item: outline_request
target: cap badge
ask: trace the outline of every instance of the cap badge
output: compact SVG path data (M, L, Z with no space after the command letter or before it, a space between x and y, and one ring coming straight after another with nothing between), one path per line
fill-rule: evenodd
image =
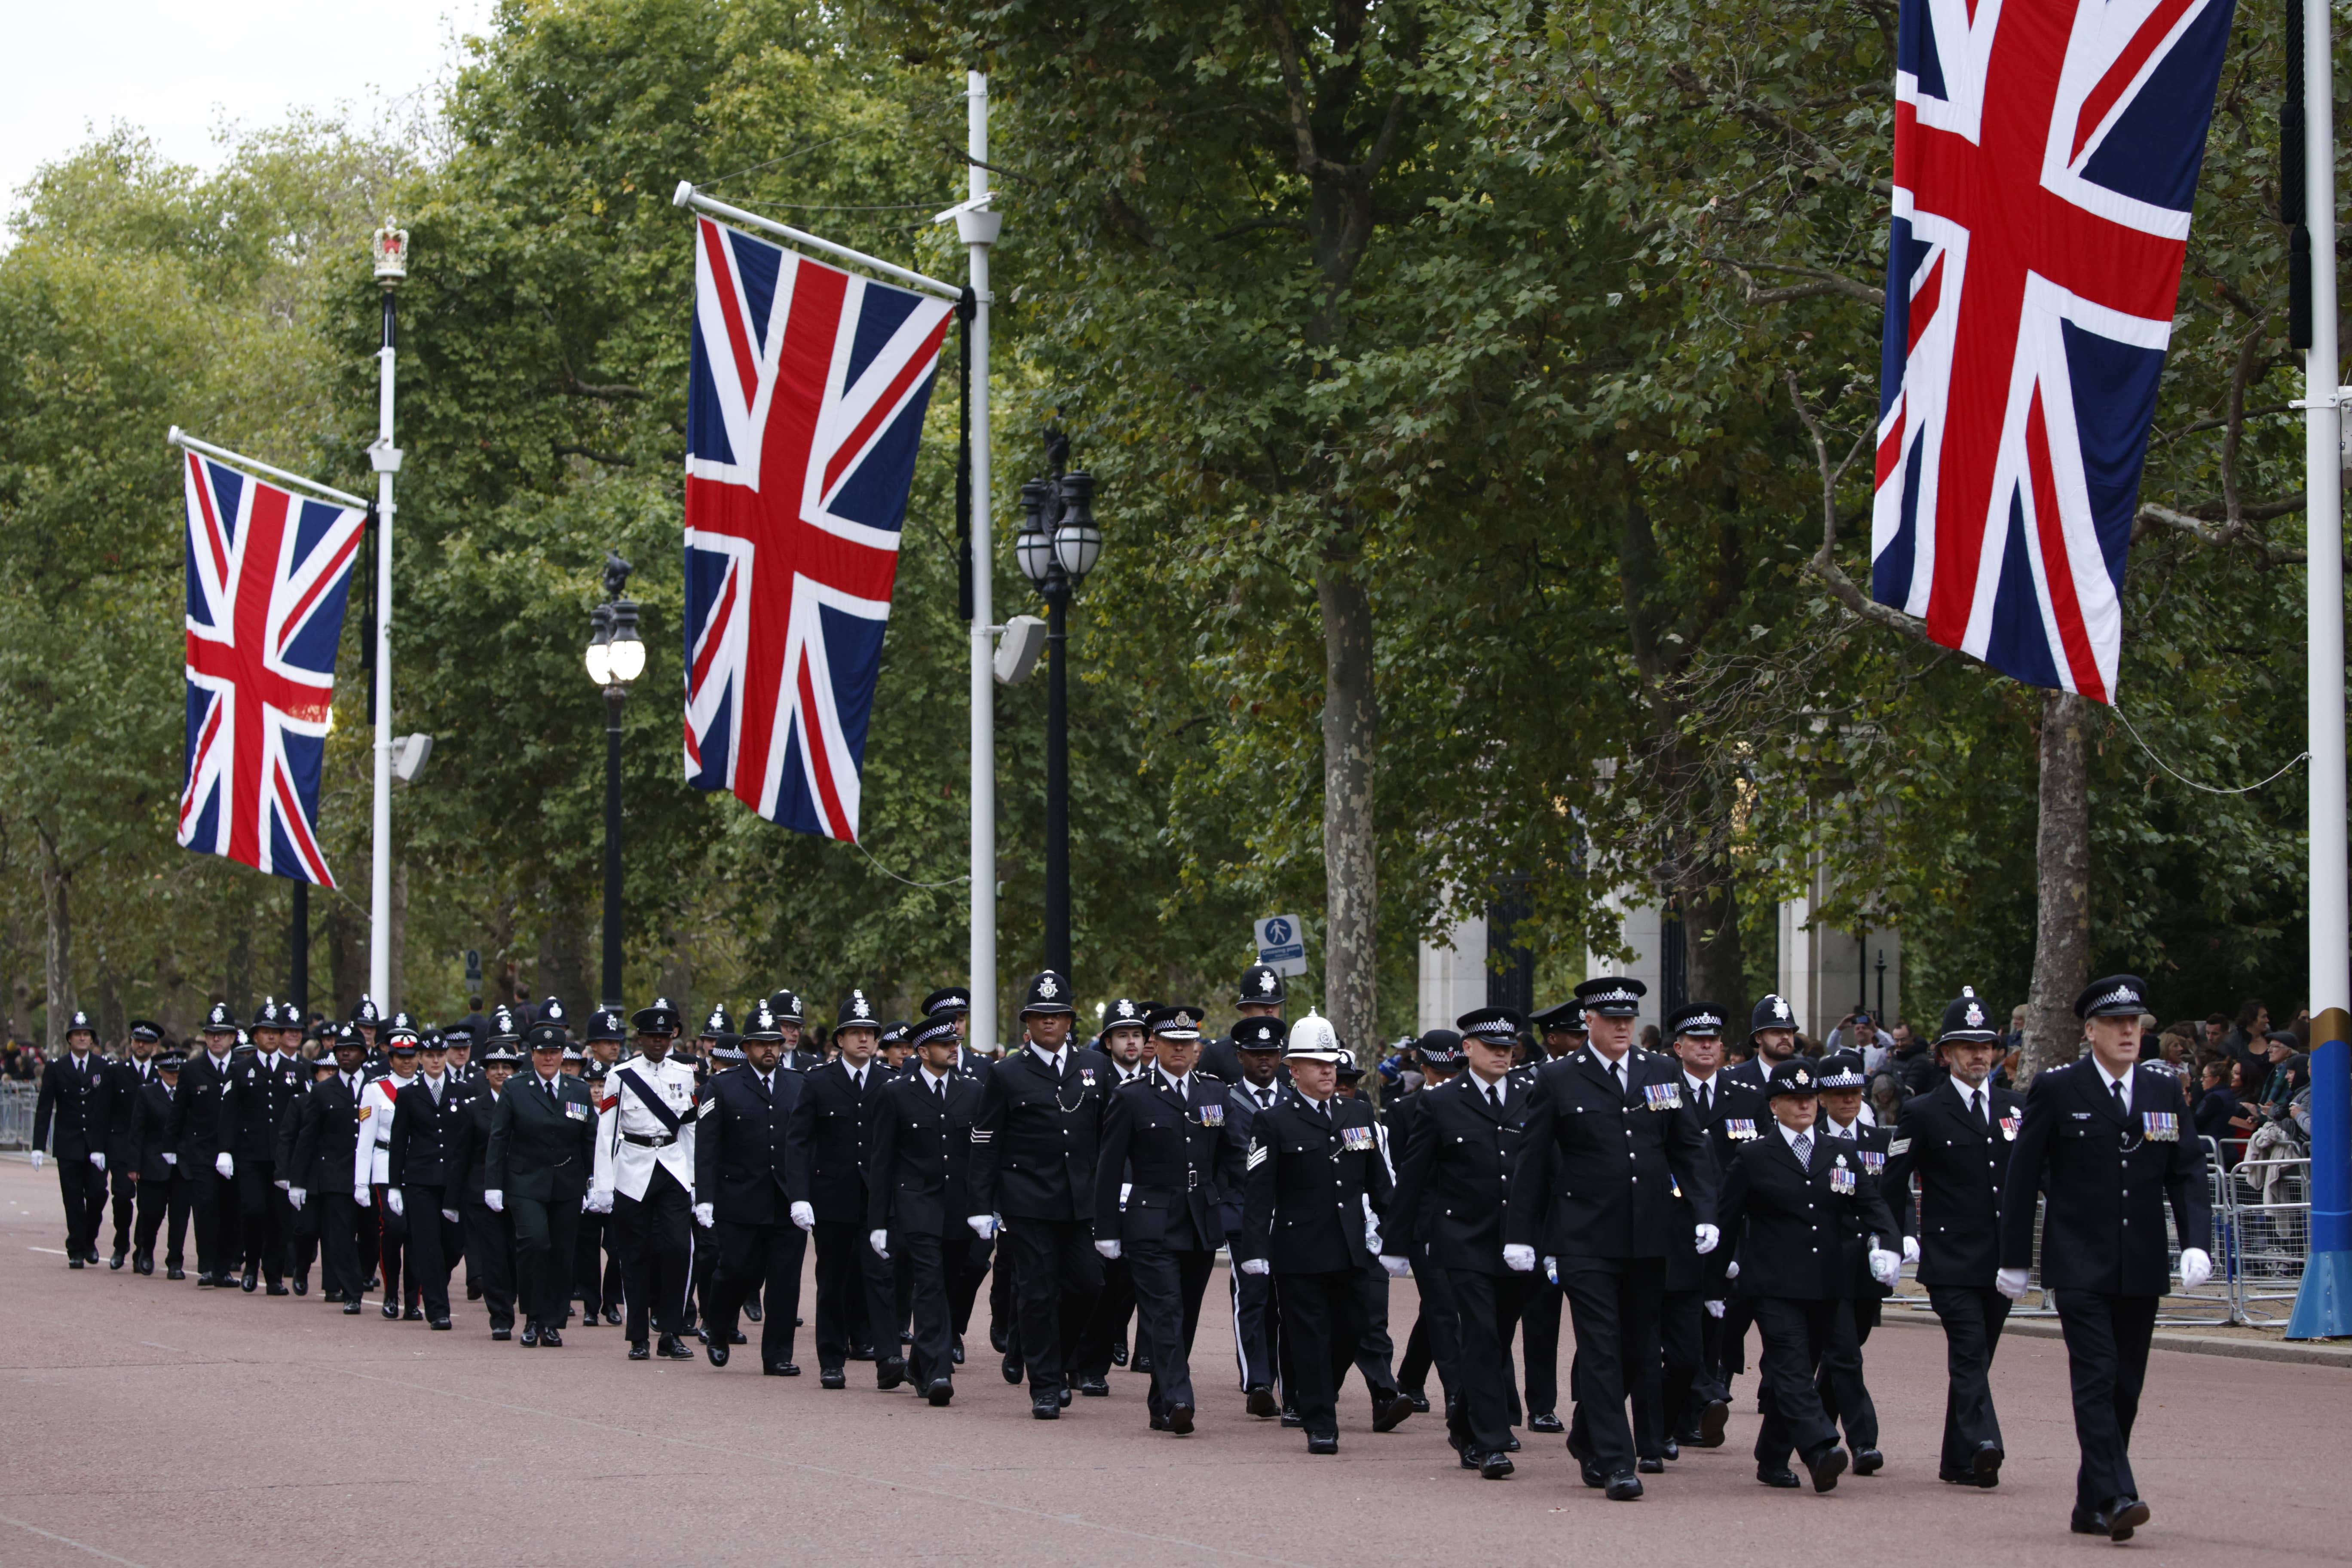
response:
M1259 984L1259 989L1262 994L1272 994L1277 984L1276 976L1270 968L1261 972Z
M1059 989L1053 976L1049 973L1039 980L1036 991L1040 996L1049 999L1056 995Z

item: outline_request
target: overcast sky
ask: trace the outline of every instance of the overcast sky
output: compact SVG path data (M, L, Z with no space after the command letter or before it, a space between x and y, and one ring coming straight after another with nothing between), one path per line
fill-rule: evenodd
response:
M222 156L217 133L226 123L254 131L277 123L296 109L350 112L362 126L373 121L382 106L443 79L455 70L457 37L485 28L493 0L395 0L370 6L345 0L206 0L200 5L147 0L6 0L0 23L10 68L0 99L0 213L17 205L16 192L38 168L119 121L143 129L168 158L212 170Z

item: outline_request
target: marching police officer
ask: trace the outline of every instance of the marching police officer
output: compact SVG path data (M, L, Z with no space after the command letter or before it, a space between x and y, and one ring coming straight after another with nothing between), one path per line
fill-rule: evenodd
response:
M127 1054L103 1067L107 1100L106 1176L110 1187L113 1227L110 1269L121 1269L131 1249L141 1165L140 1152L132 1128L144 1088L156 1080L153 1060L162 1034L159 1026L143 1019L129 1023Z
M1077 1394L1093 1397L1108 1396L1108 1373L1113 1363L1127 1363L1128 1325L1137 1304L1130 1270L1126 1257L1105 1254L1102 1289L1087 1325L1079 1339L1072 1371ZM1108 1060L1110 1071L1105 1080L1111 1091L1146 1077L1157 1033L1148 1028L1148 1019L1160 1017L1164 1009L1150 1009L1130 997L1119 997L1107 1005L1097 1048ZM1117 1233L1097 1230L1098 1253L1103 1239ZM1189 1014L1196 1026L1202 1015L1194 1010Z
M1195 1071L1200 1050L1199 1013L1175 1005L1153 1010L1143 1016L1157 1047L1154 1063L1114 1089L1107 1103L1093 1194L1097 1251L1108 1261L1127 1266L1137 1310L1137 1353L1150 1362L1147 1407L1151 1428L1183 1435L1192 1432L1197 1405L1188 1363L1215 1253L1225 1238L1222 1205L1241 1188L1246 1152L1234 1119L1228 1118L1226 1087Z
M573 1268L573 1292L582 1304L581 1326L595 1327L601 1320L617 1327L625 1324L626 1291L623 1250L609 1205L601 1209L592 1176L591 1206L582 1216ZM583 1029L582 1079L589 1084L602 1120L614 1113L616 1090L610 1071L617 1064L627 1037L627 1022L616 1009L598 1008L592 1013ZM676 1068L692 1065L674 1047L668 1060ZM611 1136L600 1119L600 1143Z
M1524 1368L1527 1421L1529 1432L1557 1436L1566 1429L1558 1413L1560 1324L1564 1308L1564 1294L1557 1285L1539 1273L1524 1292L1517 1328ZM1567 1057L1583 1048L1589 1037L1580 1000L1572 998L1532 1016L1531 1021L1540 1034L1545 1061ZM1527 1071L1542 1065L1534 1061Z
M1796 1021L1793 1010L1783 997L1769 994L1759 1000L1751 1013L1750 1058L1727 1070L1727 1077L1742 1081L1760 1092L1766 1089L1770 1069L1779 1063L1794 1058L1797 1047Z
M1990 1083L1990 1074L2003 1054L1992 1011L1967 985L1943 1014L1935 1051L1950 1076L1938 1087L1907 1100L1888 1141L1885 1184L1901 1235L1905 1261L1912 1263L1946 1333L1948 1380L1938 1474L1948 1483L1988 1489L1997 1486L2006 1450L1992 1401L1988 1373L2011 1303L1997 1288L2002 1193L2025 1102L2011 1090ZM1916 1220L1908 1195L1915 1173L1922 1189Z
M1064 1373L1101 1287L1101 1260L1093 1248L1094 1182L1108 1068L1099 1053L1076 1047L1070 1037L1074 1016L1067 977L1047 969L1031 978L1021 1012L1024 1046L998 1062L987 1078L973 1130L971 1231L985 1240L1003 1230L1000 1261L1013 1268L1019 1318L1017 1351L1029 1373L1033 1417L1054 1420L1069 1397Z
M368 1237L352 1177L358 1160L367 1084L362 1065L366 1050L354 1026L342 1025L331 1039L333 1075L312 1084L297 1134L288 1174L289 1201L299 1209L308 1205L318 1209L322 1299L341 1303L345 1315L360 1314L373 1252L362 1247Z
M806 1197L790 1184L797 1166L790 1146L797 1109L808 1085L806 1076L782 1068L784 1028L772 1005L764 1000L752 1005L740 1042L747 1061L714 1076L706 1083L696 1121L696 1223L710 1233L718 1260L704 1296L706 1352L712 1367L727 1366L744 1300L756 1289L764 1296L760 1365L765 1376L798 1376L793 1350L806 1234L792 1213ZM714 1012L709 1026L717 1037L732 1035L723 1012Z
M131 1145L136 1152L132 1167L137 1173L137 1210L133 1237L133 1270L140 1275L152 1275L157 1231L168 1222L165 1259L167 1279L184 1279L184 1246L188 1225L192 1183L168 1131L185 1058L175 1047L152 1058L152 1070L141 1087L131 1119Z
M612 1235L621 1261L626 1301L629 1360L649 1360L648 1330L659 1334L658 1353L667 1360L691 1360L693 1352L681 1341L691 1270L696 1173L692 1122L698 1086L693 1067L672 1058L671 1048L681 1028L677 1011L664 997L632 1016L636 1055L609 1070L603 1098L588 1200L590 1211L612 1215Z
M1599 977L1577 987L1590 1035L1585 1049L1537 1068L1506 1218L1506 1263L1517 1272L1534 1272L1539 1256L1554 1259L1573 1321L1577 1348L1571 1372L1577 1403L1568 1444L1586 1482L1616 1501L1638 1499L1642 1493L1626 1398L1658 1357L1659 1310L1675 1188L1688 1200L1696 1251L1703 1256L1716 1247L1716 1173L1702 1134L1685 1107L1674 1060L1633 1045L1643 983L1626 977Z
M1816 1371L1846 1286L1842 1236L1850 1226L1876 1237L1895 1234L1877 1184L1853 1152L1818 1132L1818 1076L1808 1062L1793 1059L1776 1064L1767 1083L1775 1130L1766 1136L1744 1142L1724 1173L1719 1214L1730 1243L1717 1267L1750 1301L1761 1338L1762 1422L1755 1446L1758 1479L1769 1487L1796 1488L1800 1479L1787 1466L1792 1448L1809 1472L1816 1492L1832 1490L1848 1460L1817 1389ZM1874 1279L1889 1283L1900 1269L1899 1254L1876 1247L1868 1260Z
M837 1006L833 1038L840 1053L835 1060L806 1072L795 1118L792 1152L803 1163L791 1179L796 1199L807 1203L816 1254L815 1335L823 1388L845 1388L847 1360L876 1360L878 1387L889 1390L904 1381L906 1369L898 1342L895 1277L890 1266L866 1244L870 1226L867 1183L871 1121L891 1075L876 1058L883 1020L862 989L852 989Z
M1512 1474L1510 1333L1528 1287L1503 1263L1503 1217L1510 1177L1525 1132L1530 1081L1510 1070L1520 1019L1507 1007L1474 1010L1456 1020L1458 1032L1423 1037L1423 1058L1440 1077L1418 1097L1387 1222L1384 1262L1401 1258L1444 1282L1436 1300L1451 1308L1451 1321L1432 1332L1433 1343L1448 1347L1451 1365L1439 1362L1449 1386L1448 1430L1463 1465L1496 1480ZM1456 1058L1468 1070L1454 1070Z
M294 1103L310 1087L312 1072L282 1041L280 1008L273 998L265 998L253 1023L256 1051L234 1058L220 1098L220 1149L234 1155L243 1249L243 1289L254 1291L257 1275L266 1279L269 1296L288 1295L283 1275L289 1259L293 1214L288 1194L280 1189L277 1158L280 1129Z
M221 1100L239 1029L227 1005L215 1003L209 1009L200 1029L205 1047L183 1072L180 1090L173 1100L166 1141L176 1149L194 1183L192 1206L200 1286L219 1287L229 1281L232 1263L239 1255L233 1153L220 1147Z
M2139 1496L2127 1457L2158 1307L2170 1279L2164 1210L2168 1200L2181 1242L2180 1272L2184 1289L2194 1289L2210 1277L2210 1199L2202 1143L2182 1127L2179 1085L2160 1065L2137 1062L2146 984L2137 976L2120 973L2094 982L2074 1002L2092 1048L2087 1060L2042 1069L2030 1086L2003 1194L2000 1289L2013 1300L2024 1293L2034 1259L2035 1198L2045 1197L2040 1258L2042 1282L2058 1309L2068 1352L2080 1462L2071 1529L2123 1542L2149 1519L2150 1508Z
M86 1014L78 1010L70 1016L66 1033L68 1052L45 1066L37 1096L32 1162L37 1171L54 1125L59 1184L65 1214L69 1269L80 1269L98 1261L96 1237L104 1215L109 1119L104 1058L95 1052L96 1032Z
M410 1276L415 1283L430 1329L446 1332L452 1329L449 1280L463 1247L462 1217L458 1210L464 1126L474 1087L461 1082L448 1068L446 1049L438 1037L420 1044L420 1072L400 1091L387 1151L386 1207L408 1225Z
M1871 1268L1875 1254L1899 1246L1899 1229L1874 1235L1863 1230L1857 1218L1850 1216L1841 1234L1841 1288L1829 1336L1821 1353L1816 1385L1828 1418L1843 1426L1854 1475L1866 1478L1884 1467L1876 1411L1864 1377L1863 1347L1882 1318L1881 1303L1892 1290L1892 1280L1880 1280ZM1867 1082L1860 1050L1841 1050L1824 1055L1818 1066L1816 1084L1820 1109L1814 1127L1825 1148L1853 1156L1886 1197L1884 1181L1889 1136L1885 1129L1865 1124L1862 1118L1864 1091Z
M912 1070L892 1079L882 1089L872 1121L866 1184L868 1247L880 1259L899 1261L908 1274L913 1332L911 1378L933 1407L946 1406L953 1396L955 1287L977 1242L963 1221L975 1205L971 1188L971 1133L983 1096L981 1081L958 1065L963 1050L953 1017L931 1012L915 1032L917 1057Z
M1360 1346L1366 1328L1362 1270L1381 1257L1380 1215L1389 1206L1392 1182L1369 1103L1336 1096L1338 1065L1349 1056L1329 1024L1311 1010L1287 1036L1283 1056L1293 1080L1281 1098L1252 1118L1242 1226L1233 1252L1244 1273L1273 1276L1281 1305L1283 1333L1289 1338L1286 1394L1301 1419L1312 1455L1338 1452L1337 1393ZM1375 1391L1375 1426L1388 1430L1412 1413L1411 1402L1397 1393L1381 1401Z
M1285 1365L1279 1329L1280 1310L1271 1272L1254 1274L1234 1268L1230 1273L1238 1372L1249 1415L1272 1419L1283 1413L1273 1388ZM1227 1095L1227 1114L1234 1119L1238 1136L1247 1144L1255 1115L1276 1103L1286 1088L1279 1077L1280 1058L1287 1030L1280 1017L1260 1013L1244 1016L1235 1025L1232 1039L1237 1067ZM1240 1193L1229 1194L1223 1223L1229 1237L1240 1232L1243 1215ZM1283 1378L1285 1398L1289 1394L1288 1379Z
M530 1066L501 1091L486 1156L485 1203L494 1212L512 1211L516 1239L518 1306L524 1315L523 1347L562 1347L560 1330L569 1310L570 1283L580 1213L586 1197L595 1152L597 1112L586 1085L562 1070L567 1035L562 1023L543 1020L529 1031Z
M967 989L959 985L935 989L923 999L921 1009L926 1022L936 1020L950 1022L955 1027L959 1043L958 1069L976 1078L983 1077L992 1065L992 1059L971 1049L967 1042L969 1036L970 996Z
M1708 1140L1719 1174L1739 1144L1755 1138L1770 1119L1764 1092L1724 1068L1725 1044L1720 1023L1714 1032L1690 1032L1686 1023L1674 1036L1673 1053L1679 1060L1684 1097ZM1698 1369L1686 1388L1676 1374L1664 1392L1666 1428L1675 1448L1721 1447L1731 1399L1724 1368L1726 1321L1747 1322L1747 1305L1701 1291ZM1689 1301L1676 1302L1670 1286L1664 1335L1671 1342L1675 1333L1675 1312L1689 1310ZM1664 1357L1669 1366L1679 1363L1676 1354Z
M1728 1399L1720 1401L1707 1372L1706 1326L1711 1321L1706 1265L1696 1248L1697 1216L1687 1196L1677 1189L1660 1308L1660 1363L1654 1381L1645 1376L1637 1392L1635 1433L1640 1473L1661 1473L1665 1457L1677 1457L1683 1437L1695 1435L1704 1447L1710 1426L1718 1444ZM1675 1063L1685 1107L1706 1131L1719 1087L1713 1081L1720 1066L1725 1017L1713 1003L1689 1003L1668 1016L1664 1032Z
M386 1320L401 1320L404 1299L408 1321L424 1321L420 1289L411 1257L411 1227L405 1215L383 1200L389 1182L389 1148L400 1092L415 1081L422 1042L422 1034L411 1015L401 1010L381 1027L380 1037L389 1070L367 1083L362 1094L359 1131L354 1155L352 1193L355 1204L373 1208L377 1216L383 1298L380 1313Z
M1425 1380L1433 1365L1438 1373L1448 1420L1449 1441L1458 1449L1462 1448L1454 1320L1457 1312L1446 1270L1430 1260L1425 1242L1408 1252L1396 1247L1395 1212L1392 1207L1390 1237L1392 1254L1405 1256L1416 1287L1418 1309L1397 1368L1399 1385L1417 1412L1429 1409ZM1423 1035L1410 1046L1410 1059L1416 1064L1421 1081L1417 1089L1406 1090L1400 1085L1384 1090L1380 1110L1401 1192L1403 1184L1403 1163L1426 1094L1462 1071L1466 1060L1457 1031L1439 1028ZM1409 1229L1417 1237L1430 1234L1426 1218L1418 1215ZM1421 1200L1424 1211L1430 1200L1424 1187Z
M499 1096L522 1062L516 1050L518 1024L509 1009L500 1005L486 1025L471 1092L463 1100L451 1187L462 1227L467 1271L479 1284L494 1342L511 1339L516 1309L515 1241L511 1215L491 1210L486 1200L486 1171L488 1141L495 1125Z

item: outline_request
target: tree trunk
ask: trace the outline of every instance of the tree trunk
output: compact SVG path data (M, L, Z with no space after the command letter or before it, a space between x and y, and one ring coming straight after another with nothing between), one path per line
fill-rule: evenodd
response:
M1323 836L1327 879L1325 1011L1338 1031L1360 1053L1375 1046L1378 890L1373 814L1378 724L1373 681L1373 620L1370 596L1359 580L1328 561L1318 573L1317 588L1326 644L1326 693L1322 714L1325 777Z
M45 952L45 1036L47 1054L53 1058L65 1047L65 1024L74 1005L68 885L71 873L59 863L54 845L44 843L46 853L42 872L46 931Z
M1735 890L1727 866L1699 865L1685 870L1679 900L1685 930L1688 1001L1707 1003L1720 1010L1734 1026L1749 1015L1749 1000L1745 994L1744 949L1738 926Z
M2036 952L2027 1010L2019 1087L2021 1090L2042 1067L2074 1060L2082 1033L2072 1005L2089 979L2089 842L2086 755L2087 699L2053 690L2044 696L2040 735L2040 784L2036 866L2038 883Z
M236 1016L249 1020L253 1014L253 962L250 906L240 900L230 913L232 924L223 980L222 998Z

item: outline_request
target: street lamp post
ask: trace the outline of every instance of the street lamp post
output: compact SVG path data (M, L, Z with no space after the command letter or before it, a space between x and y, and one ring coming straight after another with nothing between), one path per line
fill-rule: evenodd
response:
M1085 471L1066 472L1068 437L1054 431L1045 437L1050 477L1027 480L1021 491L1025 521L1014 545L1019 568L1048 605L1048 710L1045 921L1045 965L1067 976L1071 973L1066 672L1066 614L1069 599L1099 559L1102 539L1092 512L1094 479Z
M618 1010L623 1005L622 786L622 719L628 686L644 671L645 649L638 634L638 605L621 596L633 566L616 554L609 552L603 575L607 599L592 610L592 637L584 658L590 678L604 689L606 707L606 758L604 888L601 1003L604 1008Z

